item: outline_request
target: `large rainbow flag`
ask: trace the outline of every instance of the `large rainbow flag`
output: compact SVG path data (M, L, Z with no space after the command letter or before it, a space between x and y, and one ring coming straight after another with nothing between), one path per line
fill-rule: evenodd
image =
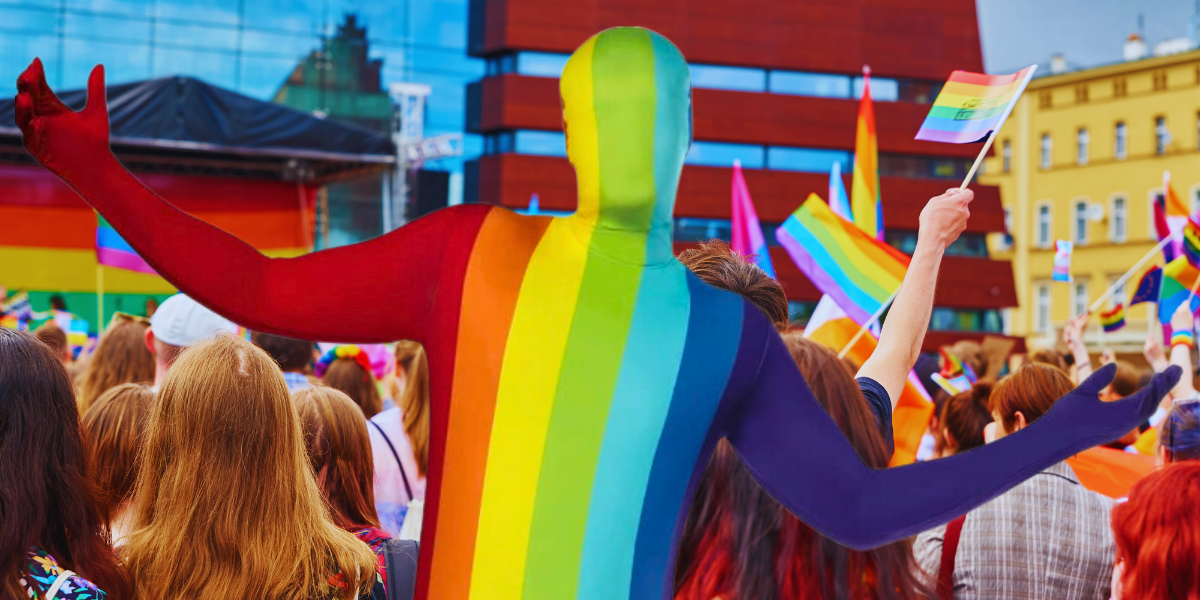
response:
M853 224L834 214L827 204L815 194L810 194L806 201L776 230L777 239L798 266L820 291L832 297L849 316L859 323L866 323L898 289L903 279L910 260L906 255L865 233Z
M1036 64L1013 74L993 76L958 70L953 72L937 98L916 136L920 140L951 143L971 143L985 141L991 133L1000 129L1036 70Z
M133 249L111 226L103 217L97 214L98 224L96 230L96 259L99 264L153 275L157 274L155 270L138 255Z
M767 244L742 172L740 161L735 160L732 178L731 201L732 249L744 257L753 257L753 262L774 279L776 275L770 256Z
M851 192L851 205L855 224L866 233L882 241L884 237L884 225L878 173L878 142L870 88L870 67L864 67L863 88L857 121L855 150Z
M1188 261L1186 257L1180 256L1163 267L1158 300L1158 318L1161 323L1166 324L1170 323L1172 316L1183 302L1188 301L1194 313L1200 308L1200 298L1191 294L1192 287L1200 273L1198 269Z

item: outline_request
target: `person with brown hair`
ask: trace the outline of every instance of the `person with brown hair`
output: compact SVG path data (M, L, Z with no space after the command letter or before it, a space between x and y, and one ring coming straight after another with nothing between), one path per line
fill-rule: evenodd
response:
M242 339L227 335L191 346L178 356L152 405L141 450L140 468L133 501L138 508L133 533L128 537L122 555L132 575L137 598L185 598L201 600L236 598L276 599L365 597L384 600L383 586L375 570L376 557L364 543L332 522L308 459L297 412L278 367L265 352Z
M1066 461L1054 465L948 525L920 533L915 544L918 560L926 572L938 574L938 591L959 600L982 598L1052 598L1064 600L1106 598L1111 578L1114 546L1108 522L1112 499L1084 488ZM1063 370L1033 361L1000 380L991 391L990 401L996 440L1023 429L1046 414L1057 400L1075 387Z
M1113 600L1193 600L1200 596L1200 536L1195 534L1200 528L1200 463L1188 461L1154 472L1133 486L1127 500L1112 509L1111 521L1116 547L1116 556L1111 583Z
M256 331L251 333L251 341L274 359L281 369L290 391L293 393L313 386L306 375L309 365L313 362L314 344L308 341Z
M98 485L104 514L113 545L120 546L131 531L134 511L130 501L137 476L136 452L144 430L146 418L156 395L146 383L127 383L110 388L91 405L82 417L90 464L94 470L94 479Z
M991 382L984 381L974 384L970 390L951 396L942 406L938 421L940 433L935 454L939 457L945 457L983 445L985 441L984 432L987 425L993 421L989 406L989 399L993 386Z
M359 408L345 393L324 385L301 390L293 394L293 401L297 411L310 465L316 474L317 485L328 504L333 522L369 545L378 557L383 550L384 542L393 537L381 529L375 507L372 481L374 468L371 446L365 421Z
M403 533L414 539L419 539L428 464L430 412L428 364L424 348L419 342L401 339L395 346L396 379L399 390L397 406L383 411L368 420L370 438L375 461L375 506L384 529L399 537Z
M110 388L125 383L152 383L155 377L155 359L146 346L144 339L149 327L149 320L120 313L116 313L100 337L97 347L91 355L86 368L78 398L80 412L84 413L99 396Z
M70 365L72 361L71 351L66 332L53 321L48 321L37 328L34 332L34 336L41 342L51 349L62 363L66 366Z
M72 387L64 367L52 352L28 333L0 327L0 561L0 596L12 600L20 598L43 598L59 590L75 590L75 597L122 599L128 596L128 578L117 562L104 534L105 518L87 468L88 462Z
M814 598L845 599L911 599L932 597L926 578L915 562L911 540L897 541L866 552L849 549L820 534L784 508L757 484L727 441L721 441L702 477L681 540L675 580L676 600L691 600L776 598L783 600ZM855 382L852 369L829 349L793 331L783 336L786 346L819 401L865 463L873 468L886 468L889 456L872 412Z
M736 292L748 300L762 311L780 331L786 331L789 325L789 311L787 299L781 284L766 274L761 268L735 253L727 243L719 239L712 239L702 243L696 248L690 248L678 254L677 258L690 270L707 283L716 287Z
M368 355L356 345L340 345L328 350L316 363L315 373L324 384L347 394L360 408L365 418L369 419L382 411L383 402L378 385L373 373Z

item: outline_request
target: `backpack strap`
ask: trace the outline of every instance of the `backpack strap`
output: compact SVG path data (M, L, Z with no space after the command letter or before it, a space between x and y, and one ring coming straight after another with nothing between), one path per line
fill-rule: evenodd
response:
M412 600L415 592L415 586L418 568L419 542L412 540L403 540L392 538L385 541L383 548L385 567L387 575L386 590L387 600Z
M56 578L46 591L45 596L45 600L54 600L59 590L68 578L75 575L74 571L67 570L63 570Z
M398 464L406 492L410 501L415 498L406 471L402 462L389 438L380 425L367 418L367 422L374 426L386 443Z
M963 515L947 524L943 540L940 568L937 581L937 595L940 600L953 600L953 579L956 557L962 529L967 515Z

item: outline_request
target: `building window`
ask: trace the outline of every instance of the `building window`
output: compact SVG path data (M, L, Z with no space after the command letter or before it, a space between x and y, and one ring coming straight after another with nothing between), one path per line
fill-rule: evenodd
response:
M1036 286L1035 293L1035 327L1038 332L1050 332L1050 327L1051 292L1050 287L1047 283L1041 283Z
M1043 248L1047 248L1051 245L1052 222L1052 213L1050 204L1041 204L1037 210L1037 246Z
M1077 103L1084 103L1088 102L1089 98L1089 91L1088 86L1085 82L1084 84L1078 84L1075 88L1075 95Z
M1089 134L1087 128L1079 128L1077 132L1077 163L1080 165L1087 165L1089 158Z
M1200 113L1198 113L1197 116L1197 147L1200 148Z
M1127 152L1127 125L1123 122L1118 122L1115 127L1114 146L1114 157L1119 160L1126 158Z
M1077 201L1074 205L1073 213L1074 237L1075 244L1087 244L1088 223L1087 219L1088 215L1088 205L1086 201Z
M1010 140L1004 140L1002 147L1002 158L1003 172L1007 173L1011 171L1011 163L1012 153Z
M1088 290L1088 285L1086 281L1081 281L1077 280L1073 287L1073 310L1072 315L1075 316L1086 313L1089 305Z
M1195 215L1200 211L1200 184L1192 186L1189 191L1190 205L1190 214Z
M1154 188L1148 192L1147 209L1147 213L1148 235L1151 241L1157 240L1157 231L1155 223L1155 206L1163 203L1164 201L1161 188Z
M1012 230L1012 212L1010 208L1003 208L1004 216L1004 221L1005 231L1003 235L1002 242L1004 249L1011 248L1013 242L1013 238L1011 234Z
M1115 243L1122 243L1126 241L1127 237L1127 226L1128 216L1127 199L1123 196L1112 197L1111 206L1110 231L1110 240Z
M1050 169L1052 162L1052 140L1049 133L1043 133L1041 139L1041 158L1040 163L1042 169Z
M1050 90L1045 90L1039 93L1039 109L1048 109L1052 107L1052 95Z
M1157 71L1153 73L1153 87L1154 91L1159 91L1166 90L1168 85L1167 82L1167 71Z
M1165 117L1160 116L1155 118L1155 150L1157 155L1161 155L1165 154L1170 139L1170 135L1165 122Z
M1125 78L1121 77L1113 80L1113 97L1124 97L1127 93L1127 83Z

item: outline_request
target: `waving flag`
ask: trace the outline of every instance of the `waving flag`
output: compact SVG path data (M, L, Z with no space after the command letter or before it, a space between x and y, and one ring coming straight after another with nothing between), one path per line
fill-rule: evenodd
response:
M954 71L941 91L916 136L920 140L951 143L972 143L985 141L992 132L1000 129L1036 70L1036 64L1011 75L991 76L963 71Z
M98 264L149 274L156 274L155 270L139 256L107 222L103 217L97 214L98 224L96 231L96 256Z
M1061 240L1056 240L1056 251L1053 264L1052 279L1055 281L1066 282L1070 282L1072 278L1070 273L1071 269L1071 260L1073 248L1073 242Z
M931 375L931 379L947 392L952 395L967 391L977 382L978 378L969 364L964 363L959 358L942 347L939 351L943 366L939 372Z
M899 288L911 258L892 247L869 236L853 224L834 214L825 202L815 194L810 194L806 201L776 230L776 237L797 265L820 291L832 297L845 312L858 323L866 323Z
M1109 333L1114 332L1124 327L1126 323L1125 320L1126 312L1123 304L1119 303L1109 311L1102 311L1099 315L1100 322L1104 331Z
M854 221L853 214L841 174L841 170L840 162L836 161L832 164L830 175L829 186L829 205L832 211L839 216L849 221Z
M1160 288L1163 274L1162 267L1155 266L1143 274L1136 289L1129 302L1130 306L1145 302L1157 302L1160 294Z
M773 278L776 276L764 235L742 172L740 161L734 160L731 201L732 227L732 246L734 251L745 257L753 257L753 261L769 275Z
M1192 265L1185 257L1178 257L1163 267L1158 300L1158 320L1164 324L1169 324L1174 313L1185 301L1189 302L1192 311L1196 312L1200 307L1200 298L1191 294L1191 289L1200 273L1196 266Z
M1200 223L1197 223L1192 217L1188 217L1183 229L1182 249L1184 254L1192 265L1196 266L1200 266Z
M853 221L863 231L881 241L884 239L884 225L878 173L878 146L874 114L870 88L870 69L864 65L863 74L863 88L857 121L856 139L850 204L854 215Z

